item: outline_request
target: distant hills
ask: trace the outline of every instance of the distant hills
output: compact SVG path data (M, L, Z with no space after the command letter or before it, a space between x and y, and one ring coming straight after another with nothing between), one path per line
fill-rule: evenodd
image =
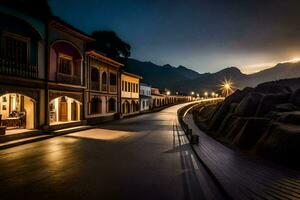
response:
M300 77L300 62L296 63L280 63L271 68L249 75L243 73L236 67L229 67L214 73L207 73L201 74L186 67L182 66L174 67L170 65L165 65L161 66L150 62L144 62L133 59L129 59L125 69L126 71L137 74L143 77L143 82L150 84L154 87L159 87L162 91L166 88L172 91L179 91L186 94L192 90L201 93L205 91L215 91L219 89L219 87L223 80L229 79L233 82L235 87L240 88L249 86L253 87L260 83L283 79Z

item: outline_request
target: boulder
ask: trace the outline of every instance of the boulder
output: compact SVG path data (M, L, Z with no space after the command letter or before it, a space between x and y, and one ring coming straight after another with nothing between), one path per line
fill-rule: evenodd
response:
M291 103L282 103L284 104L279 104L275 106L275 110L281 112L289 112L299 110L299 108L293 104Z
M300 166L300 159L299 161L300 150L299 146L300 142L300 126L296 125L277 123L276 122L271 125L265 133L263 137L258 142L256 150L257 154L273 160L281 162L285 164L288 164L294 167Z
M216 131L219 127L222 122L228 113L230 106L230 104L223 103L216 111L209 122L209 130L214 131Z
M248 95L253 89L253 88L248 87L246 88L245 89L241 91L242 90L237 90L232 94L225 99L224 102L226 104L236 103L240 103L244 97Z
M300 106L300 89L296 90L292 95L290 101L291 103L297 106Z
M222 122L219 128L218 127L218 131L215 134L215 136L219 137L223 137L227 134L229 127L231 127L234 122L235 121L237 117L232 113L228 113Z
M242 149L248 150L252 148L255 145L266 130L267 127L270 120L269 119L261 118L249 118L244 125L237 135L235 137L232 143Z
M248 94L239 104L236 109L235 112L236 115L244 117L248 117L255 116L257 108L260 102L263 97L264 96L260 93L253 92L253 93Z
M224 135L227 140L232 141L233 141L233 140L243 127L247 121L247 118L240 117L236 117L234 121L233 120L233 124L232 122L225 131L225 134Z
M278 85L273 83L267 83L263 84L259 84L254 90L256 92L265 94L278 93L292 93L292 91L290 87L282 85Z
M293 112L288 112L284 113L279 117L278 122L284 123L286 124L290 124L299 125L300 127L300 111L295 111Z
M270 94L264 95L260 102L259 103L255 116L262 117L266 115L269 112L273 110L275 110L276 105L280 104L287 103L290 97L291 93L279 93L275 94Z

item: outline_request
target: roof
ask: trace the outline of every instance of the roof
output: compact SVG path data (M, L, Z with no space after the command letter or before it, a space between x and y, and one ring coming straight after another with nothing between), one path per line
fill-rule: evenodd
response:
M124 66L123 64L116 61L112 59L105 56L99 52L98 52L94 50L90 50L92 51L87 51L86 54L87 55L89 56L97 59L100 60L105 63L118 67Z
M144 83L140 83L140 87L141 86L153 87L151 85Z
M78 29L64 21L58 17L56 16L52 16L49 25L61 31L67 32L68 33L76 37L84 40L88 42L94 41L94 39L88 34Z
M141 76L127 72L123 71L122 74L136 78L141 79L143 79Z

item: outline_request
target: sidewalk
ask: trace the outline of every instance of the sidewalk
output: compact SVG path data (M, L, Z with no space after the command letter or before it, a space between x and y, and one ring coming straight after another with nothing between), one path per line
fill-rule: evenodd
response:
M201 159L216 177L230 196L234 199L300 199L300 171L292 170L263 160L250 158L238 152L232 150L210 137L200 130L199 130L193 120L192 114L187 113L184 118L185 123L187 123L194 133L199 135L199 145L195 145L193 146L198 155Z

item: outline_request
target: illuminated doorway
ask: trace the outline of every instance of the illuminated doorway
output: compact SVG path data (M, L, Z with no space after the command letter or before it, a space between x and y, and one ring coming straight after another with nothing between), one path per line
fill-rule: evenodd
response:
M62 96L54 99L50 102L49 107L49 111L50 125L72 122L80 121L80 102L72 98L66 96Z
M35 127L35 101L29 97L26 96L21 94L15 93L9 93L4 95L0 96L0 125L2 126L6 126L8 130L9 129L19 128L20 129L34 129Z

